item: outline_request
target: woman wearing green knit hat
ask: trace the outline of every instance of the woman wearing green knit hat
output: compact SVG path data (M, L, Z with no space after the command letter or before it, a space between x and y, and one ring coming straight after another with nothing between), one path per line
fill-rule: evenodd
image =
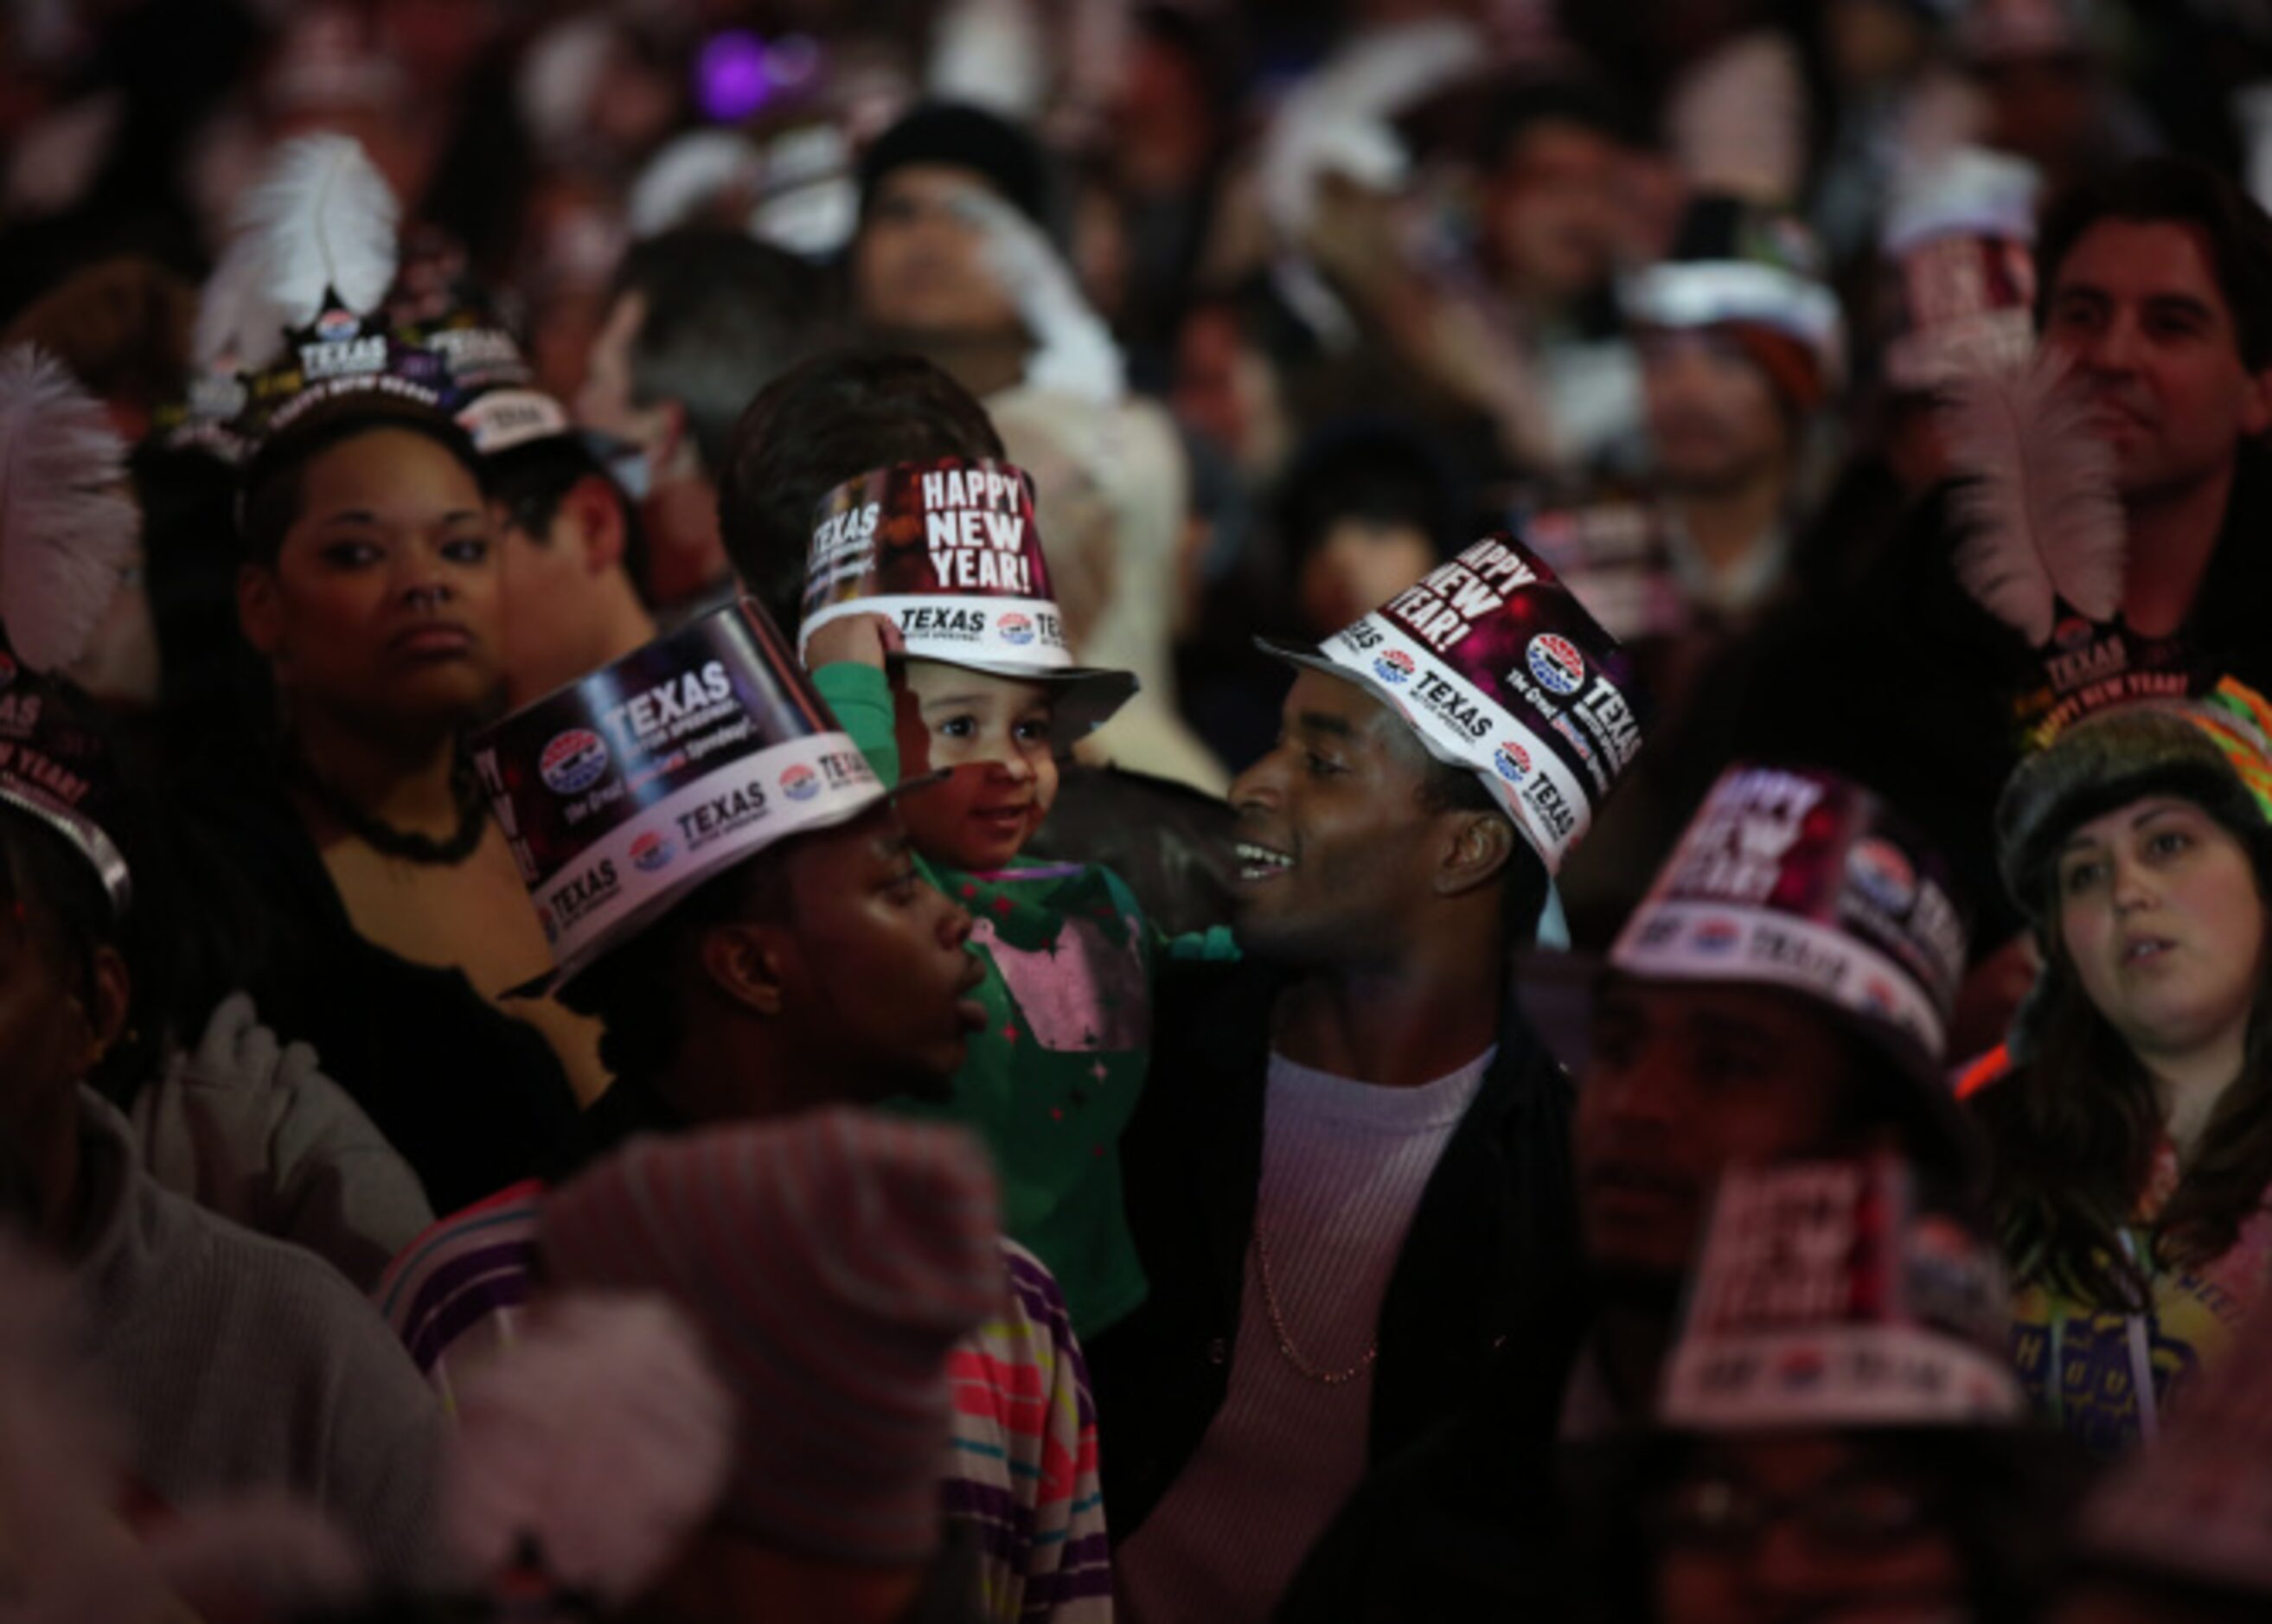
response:
M2225 1353L2238 1323L2272 1274L2272 999L2268 997L2267 899L2272 886L2272 705L2229 679L2205 699L2128 704L2081 720L2013 774L1997 811L1999 858L2007 887L2032 920L2044 965L2014 1033L2014 1069L1976 1099L1992 1144L1992 1206L2015 1281L2014 1354L2035 1403L2085 1445L2107 1455L2155 1438L2171 1391Z

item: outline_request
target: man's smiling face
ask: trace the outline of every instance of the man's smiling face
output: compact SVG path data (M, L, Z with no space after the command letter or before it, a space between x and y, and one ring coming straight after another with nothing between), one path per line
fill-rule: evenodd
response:
M1342 964L1394 955L1407 941L1433 894L1434 875L1446 838L1439 814L1423 805L1431 761L1408 725L1357 684L1305 667L1298 674L1284 703L1276 745L1239 776L1229 793L1237 818L1239 875L1234 902L1237 933L1246 950L1289 965Z

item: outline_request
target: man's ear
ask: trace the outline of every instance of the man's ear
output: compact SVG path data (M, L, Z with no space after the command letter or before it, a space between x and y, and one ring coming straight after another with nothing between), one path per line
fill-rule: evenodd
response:
M627 540L623 505L611 481L595 472L576 479L563 497L563 506L572 521L575 542L579 546L586 573L596 576L622 564Z
M2253 372L2249 377L2244 399L2240 421L2244 434L2251 437L2262 438L2272 427L2272 368Z
M283 641L283 614L278 582L273 570L247 562L240 566L235 585L240 627L248 643L265 658L274 658Z
M1461 813L1451 824L1433 879L1436 895L1447 898L1463 895L1496 883L1508 862L1513 859L1520 837L1506 816L1494 812Z
M717 993L745 1009L766 1017L781 1015L786 1004L785 971L787 955L794 950L788 934L774 926L752 922L734 922L714 927L704 933L699 944L699 962L705 977Z
M119 1040L126 1027L131 1006L131 980L122 955L114 948L106 944L96 950L92 961L88 996L84 1002L87 1024L88 1047L83 1060L83 1071L91 1071Z

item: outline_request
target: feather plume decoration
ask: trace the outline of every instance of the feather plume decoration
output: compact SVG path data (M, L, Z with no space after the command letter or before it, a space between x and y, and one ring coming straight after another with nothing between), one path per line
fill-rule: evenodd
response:
M1967 591L1990 612L2019 629L2033 648L2045 644L2052 634L2060 601L2095 622L2111 622L2121 608L2126 539L2123 515L2114 489L2111 451L2091 429L2089 400L2065 357L2045 353L2023 370L1977 372L1959 381L1943 411L1942 423L1954 473L1968 477L1955 496L1954 515L1968 533L1955 552L1955 569Z
M256 240L258 293L250 297L280 312L286 327L305 326L322 312L327 290L359 316L378 309L398 269L398 201L358 142L348 137L325 134L297 138L279 147L263 179L248 193L236 223L238 235Z
M281 355L287 330L295 324L291 313L268 297L263 272L264 242L256 233L235 236L225 249L200 291L198 315L193 331L191 356L194 370L223 376L264 369Z
M102 408L53 357L26 343L0 351L0 622L17 657L34 670L49 673L69 667L82 654L132 561L139 528L138 509L124 490L126 447Z

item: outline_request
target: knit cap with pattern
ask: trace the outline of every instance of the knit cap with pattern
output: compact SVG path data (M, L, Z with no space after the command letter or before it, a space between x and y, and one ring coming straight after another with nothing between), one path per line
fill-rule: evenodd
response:
M1000 1307L1005 1291L994 1182L983 1148L963 1130L833 1108L785 1122L736 1125L665 1139L640 1139L566 1186L545 1204L540 1245L547 1274L559 1285L661 1290L691 1313L742 1408L735 1471L719 1516L726 1525L779 1546L836 1560L885 1565L925 1561L937 1549L941 1527L937 1471L950 1429L947 1351Z

